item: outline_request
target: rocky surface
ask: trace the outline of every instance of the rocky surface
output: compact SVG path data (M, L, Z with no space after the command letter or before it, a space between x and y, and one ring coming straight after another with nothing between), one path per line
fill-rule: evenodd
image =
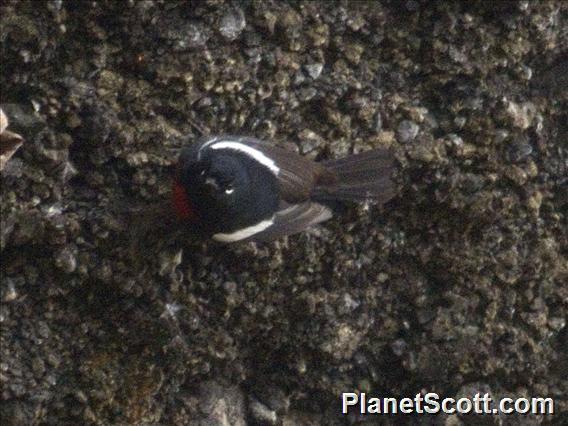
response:
M553 396L557 413L568 411L567 251L567 5L563 2L454 2L400 1L341 3L254 1L238 2L109 1L3 1L0 12L1 104L12 126L27 141L2 170L1 210L0 411L4 424L324 424L340 424L369 419L340 415L340 392L358 390L382 396L409 397L424 389L445 396L467 396L479 389L494 396ZM314 230L273 244L221 247L180 237L162 216L168 204L170 166L181 146L199 135L198 131L252 135L290 146L313 158L330 158L379 146L391 146L397 152L399 196L384 208L360 206ZM383 418L381 424L479 424L479 419L442 416L434 418ZM567 417L524 416L484 419L488 424L563 424ZM155 209L158 216L131 213Z

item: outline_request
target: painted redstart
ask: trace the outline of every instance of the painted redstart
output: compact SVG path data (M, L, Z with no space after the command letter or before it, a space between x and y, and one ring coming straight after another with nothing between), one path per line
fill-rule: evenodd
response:
M227 243L248 240L270 241L279 237L296 233L331 218L335 205L348 201L374 201L381 204L391 199L395 191L391 177L393 170L393 156L388 149L376 149L336 160L315 162L294 153L253 138L229 136L206 137L181 151L176 167L173 185L173 205L179 219L217 241Z

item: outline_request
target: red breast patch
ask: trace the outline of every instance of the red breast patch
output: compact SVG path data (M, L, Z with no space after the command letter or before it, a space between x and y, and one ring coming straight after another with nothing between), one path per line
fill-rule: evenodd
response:
M184 219L193 221L197 220L197 216L192 206L184 188L178 181L174 181L173 186L173 204L175 212L179 219Z

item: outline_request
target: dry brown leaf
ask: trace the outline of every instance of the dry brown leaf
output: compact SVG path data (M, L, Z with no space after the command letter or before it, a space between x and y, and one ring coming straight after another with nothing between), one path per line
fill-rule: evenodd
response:
M0 108L0 171L3 170L6 164L9 160L20 147L23 144L24 140L20 135L7 130L6 129L9 123L7 118L4 112Z
M2 134L7 127L8 125L8 120L5 114L1 108L0 110L0 134Z

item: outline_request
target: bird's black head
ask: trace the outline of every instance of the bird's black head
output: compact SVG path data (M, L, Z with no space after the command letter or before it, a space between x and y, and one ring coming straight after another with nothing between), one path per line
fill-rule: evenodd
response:
M238 203L239 199L246 196L248 191L249 178L248 174L238 159L227 155L220 154L214 156L208 155L198 161L186 163L181 170L181 180L187 192L190 199L200 203L203 207L213 205L217 207L228 207Z
M230 150L206 150L196 154L195 148L191 147L181 152L178 166L177 179L184 191L191 210L195 212L201 225L216 232L226 232L252 225L263 219L269 217L276 211L279 200L278 188L276 179L268 169L242 153Z

